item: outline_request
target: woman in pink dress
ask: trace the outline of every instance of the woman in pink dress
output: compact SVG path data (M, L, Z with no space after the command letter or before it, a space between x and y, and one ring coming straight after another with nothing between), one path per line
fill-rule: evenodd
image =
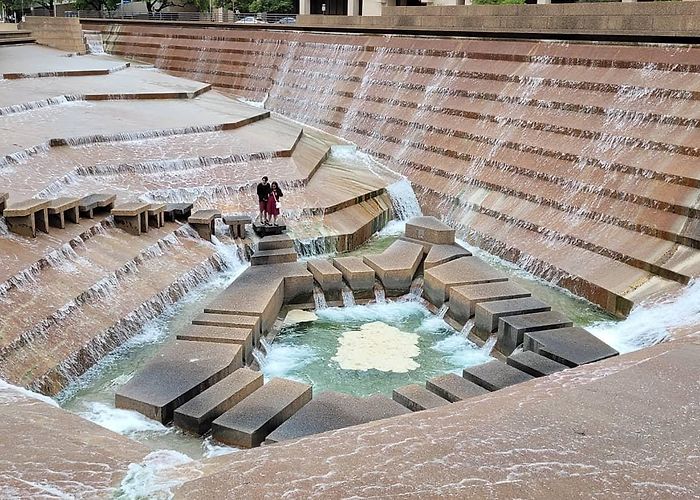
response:
M267 211L268 219L271 219L273 225L277 226L277 219L280 212L281 202L281 198L284 196L276 181L271 182L271 191L267 203Z

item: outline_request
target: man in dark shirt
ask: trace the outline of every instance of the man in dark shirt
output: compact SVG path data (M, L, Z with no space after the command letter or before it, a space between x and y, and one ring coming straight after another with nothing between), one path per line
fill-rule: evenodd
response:
M268 176L262 177L262 182L257 185L257 193L259 201L259 205L260 219L261 224L266 224L269 222L267 216L267 204L268 198L271 192L271 187L268 181Z

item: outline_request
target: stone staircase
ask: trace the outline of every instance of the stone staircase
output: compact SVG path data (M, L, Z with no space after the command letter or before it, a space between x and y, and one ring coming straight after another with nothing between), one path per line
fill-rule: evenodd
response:
M33 38L31 32L26 30L18 30L0 30L0 46L15 45L22 44L35 43L36 40Z

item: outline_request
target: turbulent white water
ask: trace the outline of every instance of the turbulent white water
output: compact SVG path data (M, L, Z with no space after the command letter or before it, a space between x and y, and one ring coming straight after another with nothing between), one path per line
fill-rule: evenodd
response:
M394 213L395 217L399 220L404 221L416 216L422 215L422 211L419 203L411 184L407 179L404 178L391 184L387 187L387 191L392 201Z
M159 450L148 454L141 463L129 465L127 473L114 497L121 500L146 499L168 499L173 497L172 490L176 487L193 478L174 473L172 469L192 462L191 458L181 453L170 450Z
M587 327L589 331L622 353L634 351L638 349L659 343L668 338L671 330L695 327L700 334L700 280L695 280L683 290L679 296L639 304L633 308L627 319L618 322L610 321L596 323Z

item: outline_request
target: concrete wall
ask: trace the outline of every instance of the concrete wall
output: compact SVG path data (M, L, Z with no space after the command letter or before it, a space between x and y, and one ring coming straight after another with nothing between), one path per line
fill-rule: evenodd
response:
M384 4L381 17L361 16L300 16L298 23L303 26L349 26L394 27L475 31L509 32L596 33L603 34L656 35L700 35L700 2L669 1L633 3L611 2L564 4L520 5L489 5L394 7ZM379 3L375 0L364 0L363 13L376 13Z
M75 18L45 17L27 17L26 22L20 24L20 28L31 31L33 36L39 44L71 52L86 53L86 48L82 34L82 28L79 19Z

